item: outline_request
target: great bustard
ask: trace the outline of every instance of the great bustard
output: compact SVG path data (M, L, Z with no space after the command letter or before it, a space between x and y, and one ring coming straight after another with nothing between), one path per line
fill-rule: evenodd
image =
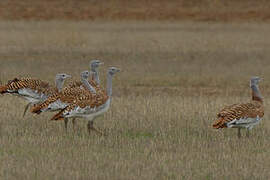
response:
M87 126L89 134L90 134L91 130L93 130L101 135L102 133L95 129L93 125L93 122L96 117L106 112L109 108L112 96L112 78L114 74L120 71L120 70L114 67L112 67L108 69L107 78L107 93L106 91L107 98L102 97L97 94L87 93L77 98L74 102L58 113L54 116L53 115L52 120L61 120L72 117L79 117L84 118L88 120L88 122Z
M218 120L213 124L213 128L219 129L220 128L238 128L238 136L240 139L241 135L240 129L242 128L246 128L247 130L247 136L249 136L249 130L251 130L254 126L258 124L264 115L263 100L263 99L258 86L260 79L259 77L252 77L250 81L250 85L252 92L252 100L250 103L238 104L234 104L230 106L228 106L221 110L217 115Z
M89 81L88 80L87 80L91 73L91 78L89 82L91 86L91 88L94 88L96 94L100 96L104 96L105 99L105 91L100 87L99 82L100 84L99 77L99 73L98 69L101 64L103 64L101 61L97 60L92 60L90 63L90 73L85 71L85 72L81 73L81 81L73 81L66 86L60 93L58 92L54 94L45 101L42 103L38 104L32 108L31 107L31 112L39 114L39 113L47 111L55 111L63 109L70 103L72 102L74 98L84 92L83 89L85 90L89 90L89 88L85 81ZM73 118L72 120L73 126L73 130L75 126L75 118ZM67 131L67 129L68 119L66 119L65 122L65 127Z
M74 102L74 100L78 97L85 96L85 94L90 94L94 96L97 94L95 89L88 81L88 80L90 73L87 71L83 71L81 74L81 79L83 88L80 86L69 88L65 87L60 93L56 93L48 98L47 100L31 108L31 112L39 114L39 113L47 111L54 111L61 110L65 108L70 104ZM67 120L65 120L65 127L67 131Z
M103 64L105 64L99 60L95 59L90 62L90 74L91 74L89 82L91 85L91 86L95 88L97 94L99 94L101 96L105 94L105 91L101 88L100 84L99 73L99 66ZM79 87L83 87L82 85L82 81L73 81L67 86L70 88ZM75 125L75 119L77 118L72 118L73 129L74 131ZM67 127L68 121L68 119L65 120Z
M19 78L21 79L16 78L12 80L8 81L7 85L0 86L0 93L3 94L7 93L10 94L14 94L24 98L25 99L29 102L26 106L23 115L24 116L26 112L30 105L36 104L42 102L48 98L48 97L57 92L61 91L65 79L71 77L70 75L63 73L59 74L57 74L55 78L55 86L50 85L49 83L38 79L32 78Z
M99 85L100 85L99 72L99 66L103 64L104 63L99 60L92 60L90 63L90 70L92 73L92 80L98 84Z

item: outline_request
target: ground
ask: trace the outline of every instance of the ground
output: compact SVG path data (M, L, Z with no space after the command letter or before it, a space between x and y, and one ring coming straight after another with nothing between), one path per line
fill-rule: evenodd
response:
M13 96L1 96L0 103L1 110L0 125L0 175L1 179L51 179L55 178L59 179L269 179L269 149L270 125L268 108L270 91L269 42L270 25L263 23L226 23L151 23L121 22L117 23L52 21L44 22L7 21L0 23L0 57L1 61L0 76L2 84L15 77L29 76L47 80L53 84L55 73L64 72L71 74L74 79L79 79L79 72L89 69L89 60L97 58L106 63L101 68L101 78L103 85L106 81L106 69L110 66L115 66L123 70L113 79L113 100L109 111L95 121L95 126L106 133L108 137L100 137L93 134L89 136L86 130L86 121L78 118L75 133L70 123L68 134L64 129L64 122L53 122L49 120L53 113L44 113L38 116L29 113L22 119L25 101ZM265 116L261 123L251 131L251 137L246 138L244 129L242 139L237 139L237 131L233 129L213 130L211 125L216 118L216 114L224 105L250 101L249 78L255 75L265 78L260 84L265 104Z
M168 1L160 0L98 0L24 0L4 0L0 2L0 19L17 20L53 20L57 19L74 20L92 20L96 21L103 20L112 20L117 21L130 20L157 21L161 20L172 21L216 21L229 22L233 21L240 22L252 21L259 22L257 21L269 22L270 18L270 1L266 0L183 0L170 0Z

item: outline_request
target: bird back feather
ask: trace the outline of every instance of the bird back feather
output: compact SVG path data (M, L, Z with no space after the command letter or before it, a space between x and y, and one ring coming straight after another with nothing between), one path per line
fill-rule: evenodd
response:
M227 126L226 124L234 120L238 120L248 118L255 118L258 116L261 118L264 114L263 104L261 102L257 101L253 101L249 103L239 104L234 104L230 106L228 106L224 108L217 114L217 118L218 118L213 124L213 128L219 129L220 128L226 128Z
M38 79L30 78L22 78L20 79L16 78L12 79L14 80L9 80L7 84L0 87L1 90L0 91L1 93L14 92L18 92L19 89L28 88L36 91L39 93L43 93L47 94L51 92L51 91L55 91L55 88L52 88L49 84L49 83Z

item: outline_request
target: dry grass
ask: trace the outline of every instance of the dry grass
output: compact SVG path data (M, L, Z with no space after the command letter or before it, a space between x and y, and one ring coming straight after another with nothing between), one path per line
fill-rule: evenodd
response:
M31 19L38 20L64 20L108 20L139 20L146 21L150 20L165 21L193 20L194 21L224 21L228 22L235 21L269 21L270 17L270 2L267 0L210 0L171 0L167 1L161 0L110 0L112 1L104 0L24 0L5 0L0 2L0 19L9 20L27 20Z
M28 113L25 118L21 118L25 101L12 96L1 96L0 101L1 114L0 121L0 179L151 179L270 179L269 169L270 165L269 150L270 125L268 112L270 87L269 46L270 38L269 34L270 24L214 24L204 23L200 24L186 23L176 24L162 23L99 23L54 21L45 23L39 22L0 22L0 80L4 82L16 76L34 76L53 82L54 75L58 72L67 72L78 78L80 71L87 69L90 59L99 58L105 62L105 67L102 67L102 79L104 84L104 74L107 67L113 65L124 70L115 77L113 91L114 96L111 108L104 116L96 120L96 126L107 133L109 137L87 136L85 120L79 120L76 133L70 127L68 135L64 130L63 122L49 122L50 113L34 116ZM261 88L265 97L265 117L261 124L252 130L250 138L237 139L235 130L214 131L211 127L217 111L226 104L249 101L250 95L248 79L253 75L259 75L264 77Z

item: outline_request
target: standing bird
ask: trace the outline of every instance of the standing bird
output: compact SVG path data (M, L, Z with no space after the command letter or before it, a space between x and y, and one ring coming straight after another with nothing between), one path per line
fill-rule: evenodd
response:
M99 85L100 85L99 72L99 66L103 64L104 63L99 60L92 60L90 63L90 70L92 73L92 80Z
M240 129L242 128L246 128L247 130L247 137L249 137L249 130L251 130L254 126L258 124L264 115L263 100L263 98L260 91L258 86L259 82L261 79L258 77L252 77L250 81L250 85L252 92L252 101L248 103L240 104L234 104L230 106L228 106L222 109L217 115L218 120L213 124L213 128L219 129L222 128L238 128L238 136L240 139L241 135Z
M76 98L79 97L86 96L84 95L89 94L92 96L96 95L96 91L94 87L90 84L88 80L90 73L87 71L83 71L81 74L81 78L82 86L84 87L79 86L71 88L67 87L64 88L60 93L56 93L48 98L47 100L31 108L31 112L39 114L39 113L49 111L54 111L61 110L65 108L70 104L73 103ZM68 121L69 120L65 119L65 128L67 131L67 125Z
M26 112L30 105L36 104L42 102L48 98L50 96L56 92L60 92L63 86L64 82L65 79L70 77L72 76L62 73L61 74L57 74L55 80L55 86L50 85L49 83L38 79L32 78L23 78L17 79L19 78L13 78L15 79L8 81L7 85L0 86L0 93L2 94L6 94L6 93L10 94L14 94L20 97L24 98L29 102L26 106L23 115L24 116Z
M99 66L103 64L100 60L92 60L90 63L90 74L88 71L86 76L86 71L83 71L85 72L81 74L81 81L73 81L67 85L64 90L60 93L57 92L45 101L33 107L31 110L32 113L36 113L38 114L42 112L49 111L55 111L60 110L64 108L70 103L72 102L74 97L81 93L81 89L85 88L85 90L89 90L90 89L85 86L87 86L85 82L90 75L91 73L91 78L89 81L90 85L94 88L95 92L96 93L100 96L104 96L105 99L105 92L100 86L99 73L99 69L98 71ZM75 118L72 118L73 130L75 129ZM65 119L65 127L67 131L67 129L68 119Z
M99 72L99 66L103 64L100 60L92 60L90 63L90 68L91 80L90 78L89 82L97 91L101 91L100 87ZM82 85L82 82L80 81L74 81L70 83L69 83L67 87L71 88L78 87Z
M99 66L103 64L105 64L99 60L95 59L90 62L90 69L91 79L89 81L90 85L95 88L96 92L97 93L101 96L105 94L105 91L100 87L99 70ZM79 87L83 87L82 81L73 81L67 86L70 88ZM72 118L73 130L75 130L75 119L77 118ZM66 119L65 122L68 123L68 119ZM67 124L66 125L67 127Z
M87 128L90 135L91 130L93 130L99 134L103 134L102 133L95 129L93 125L93 122L95 118L104 113L109 109L110 104L112 96L112 78L114 74L120 71L120 70L114 67L112 67L108 69L107 78L107 90L105 98L96 94L87 93L80 96L74 100L74 102L58 113L54 116L53 116L51 120L61 120L72 117L79 117L84 118L88 120Z

